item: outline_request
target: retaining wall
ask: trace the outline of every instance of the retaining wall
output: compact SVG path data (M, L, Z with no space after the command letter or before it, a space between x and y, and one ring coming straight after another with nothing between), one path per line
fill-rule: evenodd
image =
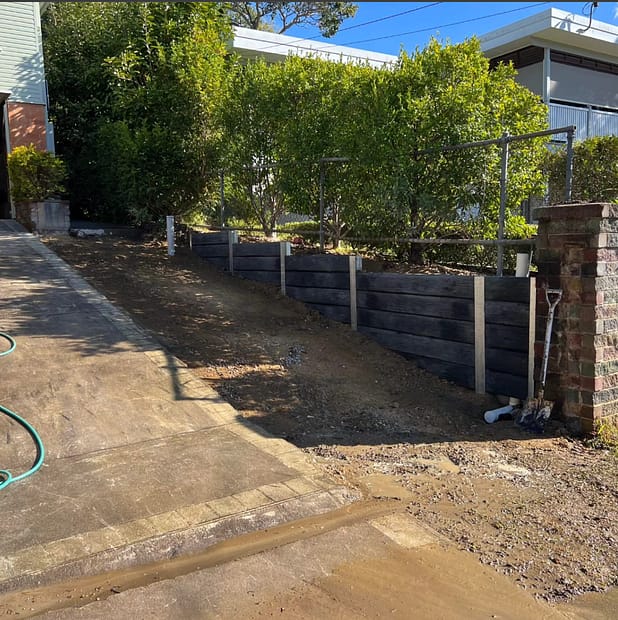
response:
M530 291L535 282L525 278L512 278L374 273L363 273L361 257L325 255L291 255L289 243L238 243L234 232L193 234L191 246L198 255L218 266L244 278L276 285L287 295L305 303L328 318L348 324L385 346L400 353L432 373L466 387L525 399L533 392L531 380L534 364L529 345L533 338L530 334Z

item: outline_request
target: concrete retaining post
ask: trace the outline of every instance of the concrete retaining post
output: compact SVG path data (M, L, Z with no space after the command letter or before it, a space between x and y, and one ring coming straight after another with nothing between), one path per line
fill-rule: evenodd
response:
M175 220L174 216L166 216L166 224L167 240L168 256L175 256Z
M286 293L286 257L291 255L291 242L280 242L280 287L281 292L284 296Z
M618 422L618 205L595 203L546 207L535 210L539 222L537 260L539 271L539 285L537 289L537 301L539 309L536 347L538 360L542 355L542 340L544 336L547 306L542 288L544 284L564 290L558 309L552 342L546 398L557 401L564 415L579 418L583 430L590 432L600 420Z

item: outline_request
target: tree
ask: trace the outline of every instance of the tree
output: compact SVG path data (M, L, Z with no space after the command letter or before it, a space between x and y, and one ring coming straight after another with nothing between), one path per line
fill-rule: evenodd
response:
M282 33L293 27L298 25L317 26L323 36L330 37L337 33L343 21L354 16L358 7L354 3L348 2L231 2L229 6L230 17L233 25L260 30L267 30Z
M503 65L492 72L476 38L458 45L442 45L435 41L412 55L402 54L395 68L380 68L295 57L273 67L262 63L258 72L251 63L243 70L226 106L232 122L224 131L237 161L277 163L277 188L288 209L318 217L319 162L323 158L345 158L350 161L326 164L326 211L335 241L350 233L358 237L496 237L500 190L500 150L497 146L459 151L441 152L440 147L500 137L506 130L513 135L547 128L547 109L532 93L514 81L515 70ZM507 231L518 222L516 213L522 199L543 187L539 164L544 152L543 139L511 145L508 194ZM421 258L414 244L408 250L409 258Z
M250 222L256 221L268 237L273 235L278 217L285 212L284 198L280 180L282 171L278 165L283 155L280 149L282 126L286 123L288 99L280 81L282 65L269 66L262 59L244 66L238 66L228 79L225 95L221 100L220 119L226 138L223 159L229 190L227 198L234 206L235 213Z
M69 164L72 202L84 215L140 224L159 221L164 214L187 216L202 210L207 188L207 169L216 165L218 136L211 118L224 76L230 30L227 16L216 3L185 2L181 3L56 3L47 11L44 24L44 46L50 86L51 112L57 126L58 148Z

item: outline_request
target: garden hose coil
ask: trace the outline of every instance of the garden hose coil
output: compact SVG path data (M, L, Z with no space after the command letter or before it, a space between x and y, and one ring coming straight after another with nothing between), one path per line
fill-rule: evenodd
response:
M0 404L0 413L4 414L18 423L30 434L35 444L37 451L37 457L32 467L24 473L14 476L8 469L0 469L0 490L17 481L22 480L34 474L42 466L45 453L44 446L41 439L35 429L29 423L14 412ZM16 346L15 341L12 337L0 331L0 340L9 342L9 349L0 352L0 357L8 355L14 351Z

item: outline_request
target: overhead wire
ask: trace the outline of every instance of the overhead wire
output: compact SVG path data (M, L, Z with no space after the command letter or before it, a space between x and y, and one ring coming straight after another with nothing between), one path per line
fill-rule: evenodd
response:
M442 4L442 2L435 2L428 4L394 14L388 15L383 17L352 25L339 29L337 33L371 25L415 12ZM292 45L303 41L319 39L323 35L320 34L309 37L302 37L293 40L284 45ZM260 48L260 51L264 51L284 44L278 43L274 43Z
M398 33L365 39L347 42L327 44L321 47L312 48L317 51L327 50L327 48L339 45L347 46L406 36L453 26L479 21L490 18L527 10L545 5L552 4L549 2L540 2L526 6L481 16L444 24L424 28L406 32Z

